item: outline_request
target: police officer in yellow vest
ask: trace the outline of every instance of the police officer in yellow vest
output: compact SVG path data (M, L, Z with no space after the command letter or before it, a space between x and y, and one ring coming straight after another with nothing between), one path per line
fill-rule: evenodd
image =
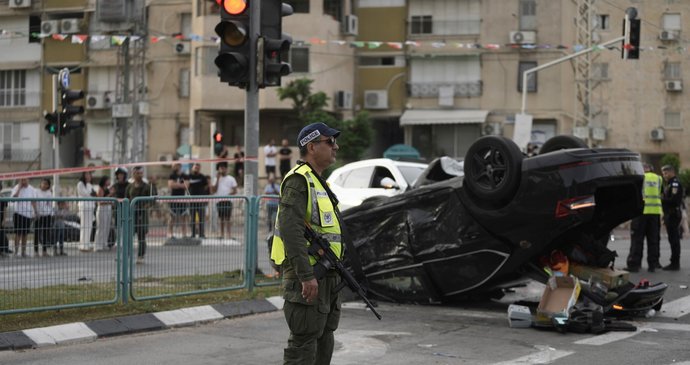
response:
M314 123L303 128L300 132L297 140L300 152L301 161L287 173L281 185L281 195L274 232L271 255L271 259L282 267L283 277L282 289L284 300L284 313L290 332L288 346L284 351L284 364L312 365L330 364L334 343L334 332L338 326L340 315L340 301L338 293L332 293L341 279L334 270L330 270L323 279L316 280L312 266L316 263L316 259L308 254L308 243L304 237L305 224L309 224L315 232L322 235L330 242L332 250L338 257L342 257L341 230L337 212L337 201L328 188L325 182L320 176L326 168L335 162L338 146L335 140L341 133L323 123Z
M643 254L644 240L646 236L647 242L647 255L648 271L653 272L658 268L662 268L659 262L660 252L660 219L662 211L662 204L661 200L662 188L662 178L653 172L651 165L644 163L644 169L645 173L643 190L644 204L643 214L633 219L631 223L631 246L629 254L627 258L627 266L626 270L632 272L638 272L640 268Z

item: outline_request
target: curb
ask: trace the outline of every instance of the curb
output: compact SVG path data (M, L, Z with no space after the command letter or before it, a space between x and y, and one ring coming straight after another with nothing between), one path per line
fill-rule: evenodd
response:
M283 303L282 297L275 296L265 299L249 300L185 308L175 310L135 315L83 322L78 322L47 327L0 333L0 351L11 350L19 350L74 343L92 342L100 338L118 336L128 334L154 331L187 326L192 326L222 319L239 317L254 314L272 312L282 309Z

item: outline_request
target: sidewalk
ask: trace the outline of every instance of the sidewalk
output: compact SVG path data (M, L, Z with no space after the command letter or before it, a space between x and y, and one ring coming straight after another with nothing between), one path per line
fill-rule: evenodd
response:
M193 307L161 312L133 315L108 319L72 323L47 327L0 333L0 351L9 350L18 350L80 342L91 342L99 338L116 336L134 333L154 331L178 327L193 326L203 323L228 318L232 318L260 313L271 312L282 309L283 301L282 297L271 297L266 299L256 300L251 300Z

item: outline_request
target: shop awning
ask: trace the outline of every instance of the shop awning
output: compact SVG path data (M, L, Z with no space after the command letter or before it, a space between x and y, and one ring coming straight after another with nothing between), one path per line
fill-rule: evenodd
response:
M411 125L454 124L463 124L484 123L488 115L489 111L485 110L406 110L402 115L400 119L400 126Z

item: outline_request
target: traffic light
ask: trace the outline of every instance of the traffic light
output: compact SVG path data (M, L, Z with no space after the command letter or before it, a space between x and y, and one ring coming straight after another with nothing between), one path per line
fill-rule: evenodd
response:
M45 118L47 122L44 128L48 133L52 135L56 135L58 132L59 117L59 113L55 112L51 113L44 112L44 118Z
M59 115L60 127L59 132L62 137L75 129L82 128L85 126L83 121L75 121L73 120L75 116L80 115L84 113L84 107L72 104L84 98L84 94L82 90L73 90L62 88L60 91L60 110Z
M275 86L281 86L281 77L290 74L292 71L291 66L288 62L284 62L288 55L289 50L292 43L292 39L289 35L282 33L282 17L291 15L293 11L292 7L288 4L282 3L282 0L262 0L261 17L261 29L260 33L261 37L258 48L259 61L258 72L258 87Z
M628 50L628 59L639 59L640 36L641 24L641 19L630 19L630 28L629 41L630 47Z
M247 88L249 80L250 40L250 14L248 0L215 0L220 7L221 19L220 23L215 27L215 31L220 38L220 44L219 55L215 58L215 63L219 70L219 74L221 82L226 82L232 86L237 86L241 88Z
M214 154L220 158L223 154L225 146L224 145L223 136L221 132L216 131L213 135L213 142Z

